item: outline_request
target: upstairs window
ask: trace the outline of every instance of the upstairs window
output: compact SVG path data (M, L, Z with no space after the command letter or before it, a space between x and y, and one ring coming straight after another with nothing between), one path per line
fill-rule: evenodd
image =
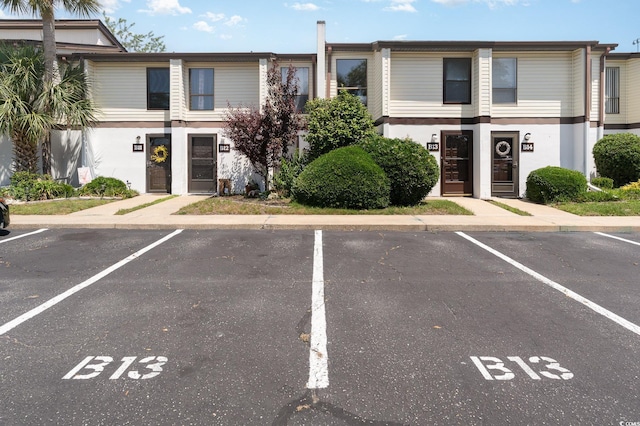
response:
M309 98L309 68L305 67L295 68L295 76L297 81L297 85L298 93L295 100L296 108L296 112L300 113L304 112L305 105ZM289 67L281 67L282 83L286 83L288 71Z
M513 104L517 102L517 62L516 58L494 58L492 62L492 102L495 104Z
M152 110L169 110L170 98L170 79L169 68L147 68L147 109Z
M606 72L605 79L606 83L605 88L605 113L610 114L620 114L620 67L606 67Z
M446 103L471 104L471 58L444 58L443 67L443 102Z
M214 70L211 68L191 68L189 71L189 84L190 86L189 99L190 110L214 110Z
M338 90L345 90L359 98L363 104L367 105L367 59L337 59L336 62L337 82Z

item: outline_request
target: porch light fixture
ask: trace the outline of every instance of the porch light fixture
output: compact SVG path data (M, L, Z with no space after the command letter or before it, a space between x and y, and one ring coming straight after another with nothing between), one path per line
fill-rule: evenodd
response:
M527 141L529 141L531 139L531 135L530 133L526 133L524 136L524 140Z
M431 138L431 142L438 142L438 139L437 134L432 134Z

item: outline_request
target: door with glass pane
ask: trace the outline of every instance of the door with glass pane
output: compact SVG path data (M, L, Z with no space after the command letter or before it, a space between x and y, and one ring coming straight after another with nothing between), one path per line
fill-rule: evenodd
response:
M162 136L148 136L147 153L147 191L151 193L159 192L160 193L171 193L171 142L170 135L164 135Z
M193 135L189 137L189 193L203 192L210 193L216 192L217 171L216 150L216 135Z
M442 132L441 167L441 174L442 196L452 195L473 196L473 163L472 159L473 145L473 131L448 131Z
M505 133L492 132L492 196L511 198L515 198L519 195L518 186L518 145L519 135L517 132Z

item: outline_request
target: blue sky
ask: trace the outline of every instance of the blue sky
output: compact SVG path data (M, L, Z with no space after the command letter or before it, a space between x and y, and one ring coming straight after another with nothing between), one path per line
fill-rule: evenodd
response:
M241 52L314 53L316 44L316 22L323 19L327 25L326 41L335 43L354 42L371 42L379 40L437 40L534 41L560 40L582 41L595 40L605 43L619 43L616 52L636 52L639 46L632 43L640 37L640 1L636 0L309 0L296 1L264 0L102 0L103 9L111 17L124 18L130 23L135 23L133 30L138 33L153 31L155 35L164 35L167 51L186 52ZM0 10L0 18L17 17ZM73 17L58 11L57 18Z

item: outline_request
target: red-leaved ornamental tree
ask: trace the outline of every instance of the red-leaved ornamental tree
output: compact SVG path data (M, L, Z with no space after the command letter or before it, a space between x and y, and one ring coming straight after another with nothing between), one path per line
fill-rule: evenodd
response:
M267 83L268 89L267 98L261 109L255 107L243 108L234 108L230 106L225 118L225 134L234 144L234 149L246 156L253 166L256 173L263 177L265 190L269 190L269 171L279 166L281 158L286 155L288 145L295 143L298 132L302 127L302 118L297 114L295 101L298 93L298 80L296 76L296 69L291 64L284 76L276 60L267 73Z

